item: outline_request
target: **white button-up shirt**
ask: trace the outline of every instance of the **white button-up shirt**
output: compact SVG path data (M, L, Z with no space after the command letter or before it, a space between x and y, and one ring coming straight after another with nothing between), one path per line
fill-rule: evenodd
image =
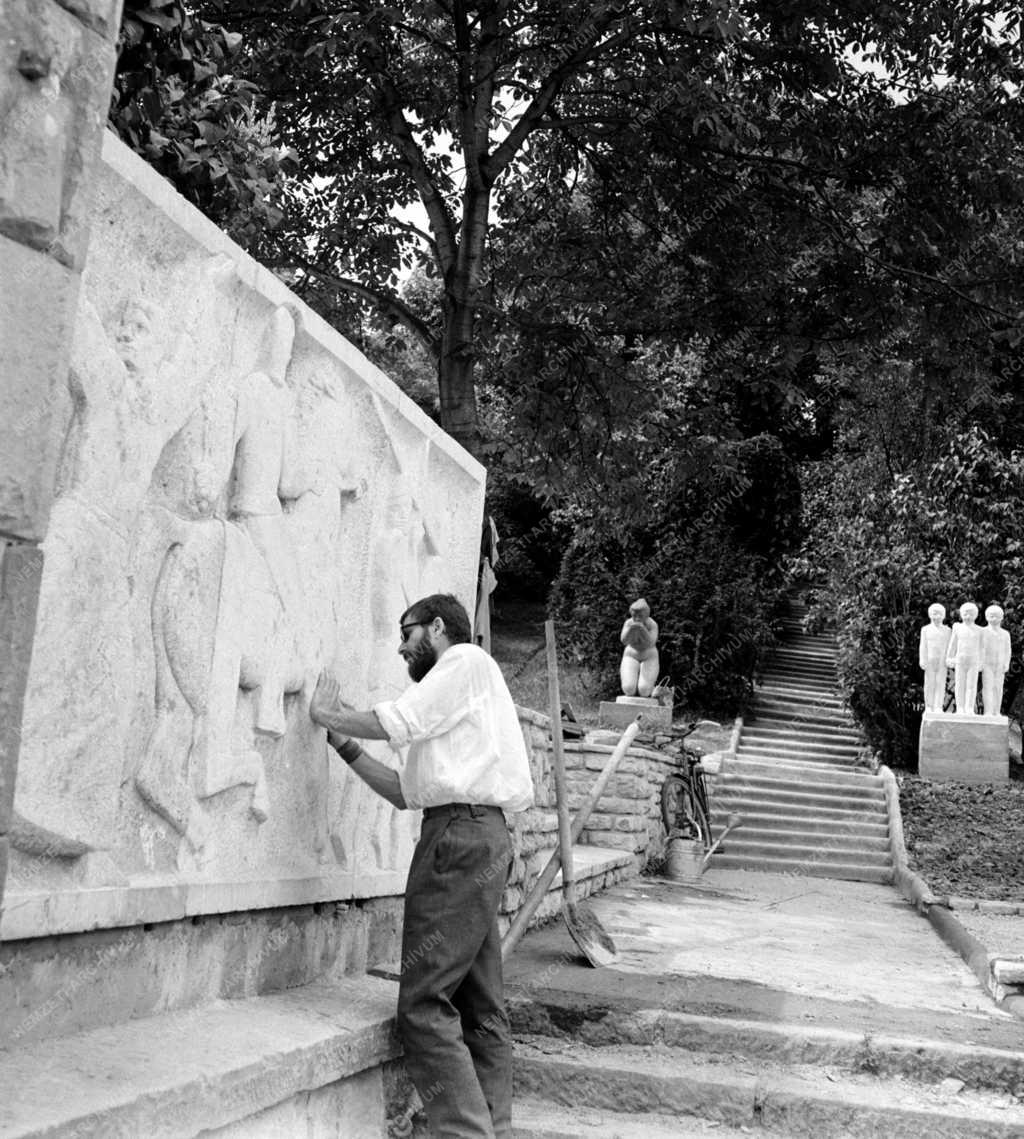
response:
M403 797L410 808L422 808L460 802L498 806L507 811L520 811L533 804L533 785L526 748L515 706L499 667L483 649L473 644L450 645L420 683L414 683L396 700L377 703L372 707L393 748L409 748L399 775Z

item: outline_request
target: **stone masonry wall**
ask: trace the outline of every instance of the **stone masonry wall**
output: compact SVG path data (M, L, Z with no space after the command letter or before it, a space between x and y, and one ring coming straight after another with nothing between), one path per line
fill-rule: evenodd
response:
M667 836L661 819L660 792L665 776L683 766L684 740L670 731L645 738L650 746L634 745L624 756L579 838L581 844L618 850L630 856L632 871L639 870L649 859L661 856ZM557 818L551 763L550 718L545 714L520 708L520 720L529 748L536 792L536 805L513 819L515 861L502 906L504 914L513 916L558 843ZM607 732L607 742L593 743L567 740L564 745L570 813L574 815L588 795L613 750L619 735Z

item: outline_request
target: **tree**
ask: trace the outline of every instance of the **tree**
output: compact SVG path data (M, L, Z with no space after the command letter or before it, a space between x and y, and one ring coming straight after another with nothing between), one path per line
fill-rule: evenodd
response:
M118 59L108 123L126 143L144 157L185 196L247 249L282 220L277 198L285 174L294 167L295 155L279 144L273 107L264 100L258 85L237 75L234 69L239 60L242 37L218 24L199 20L180 0L126 0L118 44Z

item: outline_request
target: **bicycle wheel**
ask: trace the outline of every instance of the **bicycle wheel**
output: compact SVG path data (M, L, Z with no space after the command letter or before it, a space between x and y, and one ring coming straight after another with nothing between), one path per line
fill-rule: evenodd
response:
M672 774L666 778L661 788L661 801L662 817L669 834L700 842L706 851L711 845L711 829L706 810L695 794L690 780L684 776Z

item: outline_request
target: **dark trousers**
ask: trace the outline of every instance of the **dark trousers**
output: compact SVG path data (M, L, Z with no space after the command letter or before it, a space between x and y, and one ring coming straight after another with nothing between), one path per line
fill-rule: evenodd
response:
M405 895L402 960L397 1019L408 1071L421 1097L434 1135L445 1138L511 1136L511 1034L504 1004L502 968L497 913L511 863L511 840L500 808L462 804L426 809L420 838L413 855Z

